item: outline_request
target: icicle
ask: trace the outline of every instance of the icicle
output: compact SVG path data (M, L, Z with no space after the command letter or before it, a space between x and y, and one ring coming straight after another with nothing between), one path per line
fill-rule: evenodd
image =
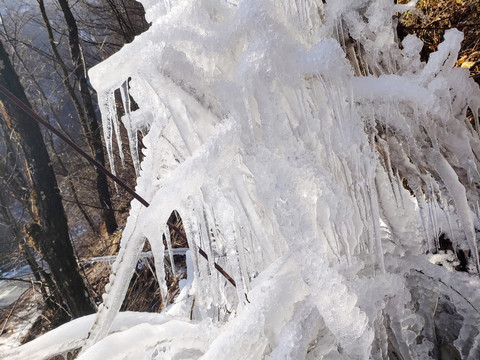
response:
M389 178L392 189L397 206L400 204L400 200L401 196L399 193L397 186L398 186L398 183L394 174L393 173L388 145L386 141L380 138L377 138L378 143L382 145L382 150L384 154L384 156L383 163L386 171Z
M164 2L165 7L167 11L167 12L171 11L171 0L163 0Z
M435 248L435 252L439 250L438 234L439 236L435 212L434 205L433 201L431 201L427 203L428 209L428 215L430 220L429 222L431 225L432 234Z
M373 223L375 247L375 252L377 261L381 272L385 273L384 257L380 234L380 227L379 223L380 215L378 205L378 200L377 189L374 183L367 184L367 192L369 195L370 203L372 214L371 220Z
M164 250L165 252L162 235L159 234L158 236L148 239L151 246L154 257L155 270L159 285L161 296L161 300L165 306L165 301L167 297L167 287L165 274L164 261Z
M111 122L113 125L113 127L117 144L119 154L121 161L122 166L125 166L125 162L123 150L122 146L122 142L120 130L119 123L115 101L115 96L113 93L110 99L113 103L111 108L112 110L110 114L111 118Z
M167 246L168 253L171 266L172 273L174 278L176 278L176 270L175 266L174 257L171 239L170 233L170 229L168 225L166 225L164 234Z
M405 202L406 200L404 195L405 191L404 187L403 189L403 184L398 172L398 170L397 170L394 175L395 176L394 181L396 185L397 189L397 192L400 196L402 208L405 208Z
M138 150L138 138L136 126L134 126L133 121L130 115L131 113L131 106L130 95L128 90L129 84L128 80L121 85L120 90L121 96L125 113L124 118L123 116L122 121L126 129L129 142L129 146L130 152L134 166L135 172L138 178L140 171L140 162Z
M109 291L102 296L104 302L100 307L89 333L85 344L82 349L83 352L106 336L115 318L121 307L131 279L136 268L139 254L143 248L146 238L137 232L135 222L130 222L123 232L120 251L112 267L113 273L110 277L109 282ZM142 205L137 203L136 208L132 209L133 215L138 219L141 213L140 209L137 208Z
M415 191L415 195L417 200L418 205L423 229L425 234L426 252L432 252L436 247L434 240L434 234L431 235L429 230L430 226L430 222L428 220L429 217L426 208L428 208L427 201L426 203L422 190L418 191Z
M107 151L111 172L116 176L115 163L113 153L113 123L116 116L116 107L113 93L109 90L104 93L98 93L99 101L98 99L99 106L103 121L103 130L104 140Z
M202 201L196 201L197 223L201 249L207 254L208 259L201 259L205 264L209 264L205 267L207 271L203 278L207 278L205 293L204 297L207 298L207 307L211 304L218 305L217 286L218 274L215 268L215 262L216 258L212 250L211 241L211 237L209 234L209 228L210 226L206 220L206 216L205 212L207 211Z
M458 177L455 172L442 155L438 152L436 152L432 149L428 154L431 162L434 164L435 168L444 182L449 192L455 203L457 213L463 226L464 231L474 259L477 272L480 273L480 268L479 255L476 240L475 230L471 213L466 196L466 191L462 184L459 182Z
M454 248L454 252L456 252L457 248L457 244L454 237L452 225L450 212L445 209L443 209L443 211L447 220L449 231L449 236L451 241Z
M203 274L200 273L199 257L200 257L198 249L198 234L196 230L197 229L196 225L195 212L192 207L189 209L180 209L182 215L182 219L186 235L188 242L188 246L190 250L190 254L192 262L193 272L193 279L192 286L190 291L190 295L193 295L193 292L197 290L203 291L201 281ZM191 314L193 314L194 309L194 305L196 302L196 297L192 305ZM191 199L189 199L189 207L193 206ZM199 295L202 293L200 291Z
M228 262L232 271L230 274L236 282L236 290L240 307L242 308L245 301L246 286L245 285L240 257L239 248L241 243L238 232L236 230L233 210L227 203L225 198L221 197L219 200L215 214L222 233L217 233L223 241L226 249Z

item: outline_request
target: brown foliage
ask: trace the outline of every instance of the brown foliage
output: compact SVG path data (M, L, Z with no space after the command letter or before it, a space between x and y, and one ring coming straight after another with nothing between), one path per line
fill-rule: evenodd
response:
M445 31L452 28L456 28L464 33L464 39L457 64L457 66L462 66L468 68L475 81L480 84L480 2L477 0L419 0L417 4L417 12L409 12L404 14L398 29L400 39L409 34L414 34L424 42L424 46L421 54L423 60L427 60L429 54L437 49L438 45L443 39ZM408 3L408 0L403 0L398 3Z

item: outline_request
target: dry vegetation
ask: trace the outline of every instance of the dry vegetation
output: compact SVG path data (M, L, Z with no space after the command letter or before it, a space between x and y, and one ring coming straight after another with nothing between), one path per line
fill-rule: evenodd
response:
M155 278L155 266L152 258L148 258L139 260L136 270L132 279L121 310L156 312L161 310L166 304L162 303L159 286ZM101 296L104 292L105 287L108 282L108 278L111 272L111 261L101 261L91 262L81 261L81 268L85 276L91 294L97 303L101 303ZM122 233L120 229L115 235L104 241L100 242L92 242L83 248L81 259L89 259L95 257L103 257L116 256ZM169 258L165 256L165 272L169 289L169 296L167 300L171 302L178 291L178 281L186 276L185 261L185 256L175 254L174 259L177 272L176 276L172 273ZM175 211L170 217L169 222L174 225L170 229L171 239L173 248L183 248L188 247L185 237L182 222L180 217ZM147 240L143 250L145 252L151 251L150 246Z
M443 36L446 30L453 28L461 30L464 34L464 39L457 64L457 66L461 66L469 69L472 77L480 84L480 2L477 0L419 0L417 4L417 12L409 12L404 15L398 29L399 34L401 38L408 34L414 34L424 42L424 46L422 52L422 59L427 60L429 54L437 49L439 43L443 40ZM403 0L398 3L408 3L410 0Z
M174 300L179 291L178 284L179 280L186 277L186 270L185 255L174 255L176 274L172 273L169 258L165 257L165 268L168 290L168 298L162 303L159 287L155 277L155 266L152 259L146 259L140 260L131 282L121 310L128 311L158 312ZM111 271L111 261L84 261L93 257L107 257L116 255L123 230L119 231L108 239L97 237L83 238L81 243L77 247L77 251L80 258L80 265L90 293L98 305L99 304ZM28 308L31 317L36 313L35 309L39 310L41 314L34 322L31 328L23 339L23 343L27 342L48 331L53 329L67 320L61 313L54 314L43 306L43 301L35 285L20 297L18 301L9 308L4 310L0 320L0 327L3 331L1 335L8 332L12 333L19 328L15 323L21 321L24 328L28 323L28 318L21 318ZM174 225L171 229L172 248L188 248L180 216L175 211L170 217L169 222ZM146 252L151 250L147 241L143 250Z

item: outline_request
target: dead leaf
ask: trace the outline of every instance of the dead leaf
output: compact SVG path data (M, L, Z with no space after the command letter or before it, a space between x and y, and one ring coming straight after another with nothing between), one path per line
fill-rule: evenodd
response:
M468 58L469 57L465 55L463 56L459 59L457 60L456 64L457 68L458 66L462 66L462 65Z
M477 62L470 61L466 61L461 64L461 67L469 69L473 67L476 63Z

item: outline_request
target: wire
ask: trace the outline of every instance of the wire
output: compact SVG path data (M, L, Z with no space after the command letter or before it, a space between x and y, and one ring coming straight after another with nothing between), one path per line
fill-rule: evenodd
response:
M0 92L23 111L30 117L45 127L61 139L83 157L102 172L109 177L116 183L122 187L145 207L149 207L150 205L146 200L137 193L124 182L112 173L96 160L89 155L63 133L50 124L12 93L2 85L0 83ZM214 268L218 271L236 288L236 282L221 266L214 262ZM198 247L198 253L208 261L208 256L202 248ZM169 221L166 223L181 235L184 235L176 228L174 224ZM244 295L248 303L249 302L247 294Z
M88 161L111 179L122 187L145 207L148 207L150 204L120 179L112 173L96 160L89 155L65 135L54 127L48 122L41 117L2 85L0 83L0 92L23 111L30 117L47 128L61 139Z

